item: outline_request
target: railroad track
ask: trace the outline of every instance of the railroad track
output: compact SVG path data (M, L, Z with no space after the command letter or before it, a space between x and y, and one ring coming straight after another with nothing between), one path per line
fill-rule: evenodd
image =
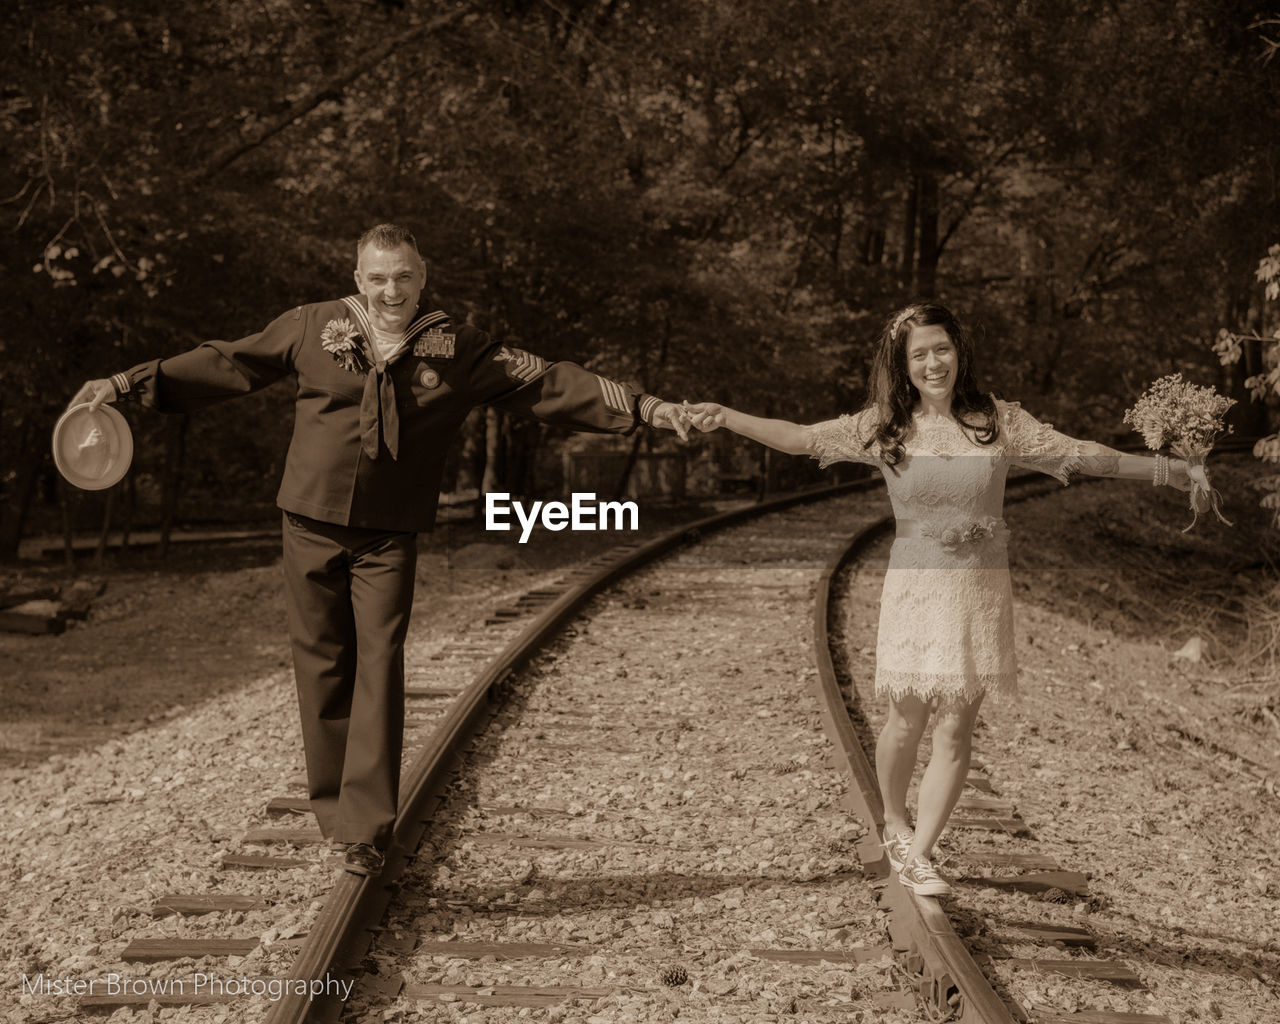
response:
M420 750L405 776L396 840L383 878L372 881L340 873L318 912L308 915L287 898L289 873L314 865L314 858L251 853L226 856L223 867L281 874L280 907L292 907L292 927L281 927L276 954L293 958L283 996L266 1004L269 1022L337 1019L343 1010L334 981L353 984L354 1008L383 1008L399 1000L471 1005L603 1007L599 1020L648 1020L672 1009L673 993L700 991L745 1020L800 1014L805 1019L837 1019L870 1000L887 1012L907 1006L898 992L860 989L861 965L883 962L882 912L912 986L936 1015L983 1021L1064 1020L1011 1007L993 989L936 900L911 896L890 878L876 909L863 879L887 874L875 829L882 821L877 791L847 707L856 697L836 675L830 638L832 580L890 528L876 480L842 486L701 521L649 544L627 546L493 611L482 631L453 641L410 672L406 748ZM766 665L780 636L802 637L813 610L815 703L783 711L796 686L789 676L756 686L747 701L725 684L737 652ZM754 620L762 627L701 664L689 641L637 672L627 667L633 638L658 620L687 634L691 621L724 642ZM256 938L134 941L125 960L245 956L260 943ZM245 833L244 843L315 847L320 837L306 823L306 801L286 793L265 809L293 823ZM1079 894L1084 878L1030 854L1005 854L1024 885ZM275 902L261 896L195 894L165 898L156 913L243 912ZM1014 835L1025 830L997 794L970 795L957 823ZM704 803L738 824L729 845L700 829ZM746 707L768 714L721 733L717 722ZM1045 941L1085 946L1085 934L1043 931ZM1160 1021L1160 1016L1076 1016L1077 1021ZM82 1007L117 1007L130 999L91 994ZM836 753L833 766L822 764L819 719ZM772 917L793 927L789 937L759 925ZM1042 969L1081 972L1082 967L1045 960ZM788 818L779 789L805 812ZM862 820L855 845L844 808ZM158 1002L209 1002L183 995ZM700 678L720 686L694 692Z

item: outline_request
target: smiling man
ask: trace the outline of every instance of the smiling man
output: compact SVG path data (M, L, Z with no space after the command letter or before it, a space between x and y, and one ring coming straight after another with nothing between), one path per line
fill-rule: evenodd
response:
M548 362L531 353L501 345L480 330L420 306L426 271L412 234L401 225L381 224L364 233L357 246L356 295L297 307L274 320L261 332L236 341L209 341L184 354L150 361L82 387L71 403L135 400L164 412L184 412L266 387L285 376L297 380L295 422L277 502L284 513L283 551L290 630L312 809L325 836L346 848L344 868L359 875L379 874L396 816L403 728L404 644L413 596L417 532L432 530L448 446L470 409L483 404L579 431L628 433L642 423L686 433L686 418L675 406L567 362Z

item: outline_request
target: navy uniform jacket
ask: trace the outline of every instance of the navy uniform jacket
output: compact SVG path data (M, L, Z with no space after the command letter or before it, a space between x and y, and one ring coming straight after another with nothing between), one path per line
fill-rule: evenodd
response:
M283 510L331 523L384 530L425 531L433 527L445 456L460 424L474 406L488 404L545 422L592 432L630 433L640 421L649 422L660 400L566 362L548 362L522 350L504 347L471 325L451 326L445 313L421 314L409 328L407 344L393 362L357 372L345 368L322 344L322 333L333 321L345 321L363 336L353 341L364 352L365 366L373 361L363 295L298 307L277 318L261 332L235 341L210 341L175 357L146 362L110 378L122 400L136 399L163 412L188 412L220 400L256 391L287 375L297 379L295 424L277 502Z

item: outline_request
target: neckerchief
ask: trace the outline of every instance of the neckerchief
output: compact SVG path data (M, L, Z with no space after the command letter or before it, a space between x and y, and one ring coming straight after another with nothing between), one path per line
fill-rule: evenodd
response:
M382 439L393 459L398 458L399 423L394 380L389 369L411 349L413 341L422 331L450 319L443 311L436 311L418 316L405 332L404 343L388 362L379 360L377 347L373 342L373 333L363 296L349 296L341 299L356 319L365 353L370 366L366 374L360 409L360 434L362 451L371 459L377 460Z

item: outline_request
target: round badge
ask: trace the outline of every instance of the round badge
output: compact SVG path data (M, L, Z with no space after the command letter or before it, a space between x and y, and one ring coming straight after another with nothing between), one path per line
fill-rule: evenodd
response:
M419 380L423 387L429 389L435 389L440 383L440 376L436 371L430 368L424 368L421 372Z
M124 477L132 461L133 441L126 419L112 406L104 404L94 411L90 409L89 402L67 409L54 426L52 447L56 466L65 479L76 487L87 490L101 490L112 486Z

